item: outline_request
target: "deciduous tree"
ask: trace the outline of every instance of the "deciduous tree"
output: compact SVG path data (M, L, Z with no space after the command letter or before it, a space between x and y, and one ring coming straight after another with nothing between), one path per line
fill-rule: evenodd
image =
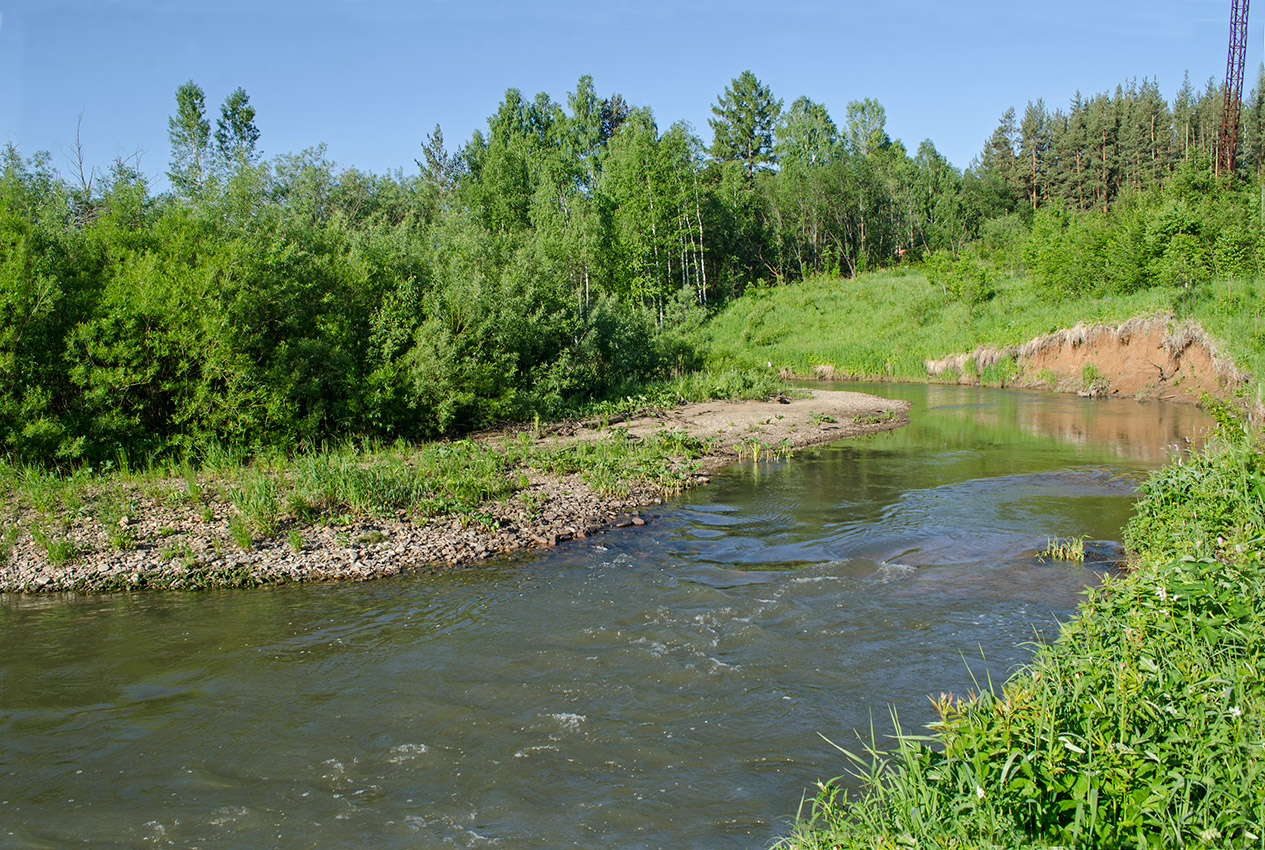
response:
M205 94L201 87L190 79L176 90L177 112L169 118L169 139L171 146L171 158L168 176L175 194L193 198L200 194L207 180L210 164L210 125L205 114Z

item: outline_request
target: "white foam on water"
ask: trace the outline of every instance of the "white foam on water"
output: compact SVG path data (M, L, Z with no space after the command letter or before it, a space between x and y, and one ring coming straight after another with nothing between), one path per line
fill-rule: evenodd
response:
M527 747L514 753L514 758L527 758L536 752L551 751L558 752L559 748L552 745L542 745L538 746Z
M414 759L427 753L429 749L425 744L415 743L406 743L391 748L388 762L395 764L400 764Z
M790 584L813 584L829 582L837 582L846 581L845 577L832 575L824 575L820 576L802 576L791 579Z
M917 568L909 565L892 562L881 562L879 568L874 575L875 580L882 583L901 580L915 573Z
M207 822L209 826L220 827L235 823L241 818L249 815L249 810L245 807L224 807L215 811L214 816Z
M588 720L586 716L573 713L557 713L548 715L550 718L558 722L562 729L566 731L577 731L582 723Z

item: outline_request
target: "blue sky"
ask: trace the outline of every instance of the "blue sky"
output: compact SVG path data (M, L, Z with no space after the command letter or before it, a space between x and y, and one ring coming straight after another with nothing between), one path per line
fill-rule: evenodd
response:
M68 174L77 121L89 163L98 166L142 150L141 170L160 179L168 160L167 125L177 86L191 78L205 88L212 118L226 94L242 85L258 111L261 149L266 157L326 142L330 159L377 173L413 165L427 134L438 122L451 149L482 127L511 85L531 96L543 90L562 103L580 75L591 74L601 95L619 91L630 104L652 107L661 127L688 120L708 143L710 107L731 79L748 67L787 104L801 94L823 103L841 121L849 101L875 97L886 108L889 132L913 150L927 137L958 167L968 167L1005 108L1043 97L1049 107L1065 107L1076 90L1091 95L1131 78L1154 78L1170 101L1188 70L1196 88L1224 75L1230 0L1066 0L1062 3L811 0L667 2L655 0L601 2L470 0L0 0L0 142L14 142L25 155L47 149L62 172ZM1250 30L1247 90L1254 86L1265 35L1255 21Z

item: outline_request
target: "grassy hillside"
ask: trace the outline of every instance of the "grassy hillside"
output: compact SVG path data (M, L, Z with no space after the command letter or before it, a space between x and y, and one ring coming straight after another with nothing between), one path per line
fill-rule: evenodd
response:
M1072 298L1053 302L1037 299L1026 277L1006 277L995 282L993 296L972 305L933 284L919 271L905 270L844 279L821 277L772 289L751 290L718 313L702 330L708 365L714 368L787 369L806 376L819 364L830 364L839 375L926 380L924 360L972 350L979 345L1008 346L1079 323L1117 323L1138 315L1165 313L1196 319L1227 348L1225 353L1256 376L1265 374L1265 290L1259 281L1220 281L1192 290L1156 288L1125 295Z

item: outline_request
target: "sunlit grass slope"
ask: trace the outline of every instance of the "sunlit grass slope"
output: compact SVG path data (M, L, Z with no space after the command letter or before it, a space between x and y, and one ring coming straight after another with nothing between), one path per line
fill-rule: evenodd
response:
M1256 375L1265 374L1265 288L1257 281L1221 281L1195 291L1156 288L1126 295L1075 298L1052 302L1037 298L1028 279L1022 276L999 279L994 297L972 306L950 298L918 271L906 270L862 276L855 279L819 278L775 288L752 290L720 311L702 330L711 368L790 369L799 375L810 375L815 365L828 364L840 375L918 379L926 378L924 360L974 350L978 345L1009 346L1079 323L1118 323L1139 315L1167 313L1200 321L1213 336L1225 343L1229 356Z

